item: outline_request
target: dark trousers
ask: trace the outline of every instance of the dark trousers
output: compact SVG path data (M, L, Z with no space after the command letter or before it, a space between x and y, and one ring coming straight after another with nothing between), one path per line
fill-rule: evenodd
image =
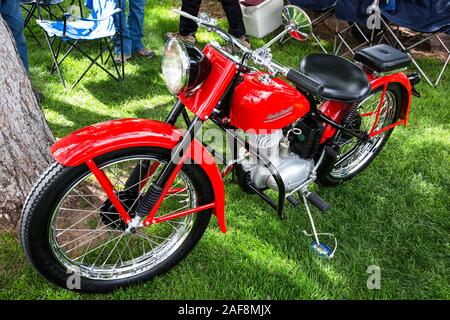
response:
M27 72L29 71L27 45L24 34L24 22L21 9L19 0L0 0L0 14L7 24L11 30L13 36L15 40L19 55L22 61Z
M229 27L229 33L234 36L238 38L246 34L242 16L242 12L238 0L220 0L228 21ZM187 35L191 33L196 33L198 25L193 21L184 17L180 17L180 26L179 30L181 35ZM201 0L182 0L182 10L194 16L197 16L201 5Z

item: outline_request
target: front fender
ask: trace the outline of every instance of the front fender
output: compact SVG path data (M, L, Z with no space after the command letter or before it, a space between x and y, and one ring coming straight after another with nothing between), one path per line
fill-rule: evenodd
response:
M179 141L184 132L171 125L160 121L141 119L123 119L119 120L113 120L92 125L79 130L58 141L50 148L53 156L57 162L65 166L77 166L89 160L106 153L125 148L140 147L159 147L168 149L172 149ZM225 200L224 191L224 183L220 172L213 158L203 145L195 139L191 145L191 150L187 151L191 159L201 167L210 179L213 190L215 206L213 212L217 217L219 226L222 232L226 232L226 227L224 211Z

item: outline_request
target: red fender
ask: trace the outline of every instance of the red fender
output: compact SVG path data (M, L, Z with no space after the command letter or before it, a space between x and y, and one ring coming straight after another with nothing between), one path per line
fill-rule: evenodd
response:
M171 149L178 143L183 133L183 131L169 124L160 121L141 119L123 119L109 121L92 125L79 130L58 141L51 147L51 151L56 161L65 166L77 166L89 160L101 155L118 149L147 146ZM219 226L222 232L227 232L224 210L225 200L223 179L219 170L213 158L203 145L195 139L188 152L190 158L202 168L209 178L213 187L215 208L214 206L213 211L217 217Z
M375 78L370 75L368 77L371 84L372 91L386 84L397 83L403 88L403 103L400 115L401 122L400 120L396 125L402 124L406 126L408 122L408 118L412 99L412 88L408 78L404 73L396 73L389 75ZM344 103L335 101L325 101L319 108L323 113L336 122L339 123L341 119L341 113L345 108ZM324 131L321 141L321 144L333 136L336 130L329 125L326 125Z

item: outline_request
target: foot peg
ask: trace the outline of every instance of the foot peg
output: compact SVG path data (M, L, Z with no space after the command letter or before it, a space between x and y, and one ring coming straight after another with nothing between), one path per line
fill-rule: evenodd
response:
M307 193L306 198L310 204L314 206L322 212L325 212L331 208L331 205L328 203L315 193L313 192L308 192L308 195Z
M295 207L296 207L301 203L296 199L294 198L296 197L290 196L286 197L286 199Z

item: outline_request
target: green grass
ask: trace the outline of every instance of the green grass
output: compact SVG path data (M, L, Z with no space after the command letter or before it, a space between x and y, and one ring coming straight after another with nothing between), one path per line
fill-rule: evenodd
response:
M294 209L288 204L286 210L287 220L281 221L271 209L257 197L242 193L236 185L228 183L226 189L226 214L229 231L222 235L214 218L199 244L187 258L170 272L144 284L122 289L107 295L90 295L73 293L54 286L35 273L27 261L14 234L5 232L0 235L0 298L5 299L360 299L409 299L449 298L449 229L450 193L449 170L450 151L449 74L448 70L439 87L434 89L424 84L418 86L422 99L414 98L408 127L397 127L383 151L369 168L358 177L334 189L314 189L333 205L333 209L328 214L315 214L319 231L334 233L340 242L335 259L325 260L314 255L307 247L311 240L302 234L303 229L310 230L304 209L300 206ZM179 2L148 0L145 27L145 44L157 52L157 58L153 62L137 58L126 65L127 79L122 83L117 83L101 71L92 71L74 91L64 91L56 75L48 75L51 57L46 49L40 48L29 38L31 76L34 84L46 97L43 108L49 124L56 137L62 137L86 125L115 118L132 117L163 119L175 100L167 93L160 74L160 63L163 33L177 28L177 17L167 10ZM283 46L273 46L274 58L285 64L296 66L303 55L319 49L312 42L302 43L290 41ZM63 71L70 81L74 81L80 69L88 63L86 59L76 56L68 59ZM371 265L378 265L381 269L381 290L368 290L366 268ZM437 70L437 60L421 60L427 68ZM213 37L203 29L199 34L200 42L204 43ZM264 41L254 40L256 46Z

